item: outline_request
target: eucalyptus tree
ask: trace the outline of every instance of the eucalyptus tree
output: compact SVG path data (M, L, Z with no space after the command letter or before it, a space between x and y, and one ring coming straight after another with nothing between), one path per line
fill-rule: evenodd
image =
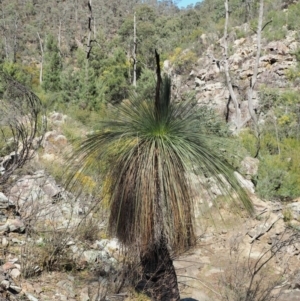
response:
M245 207L251 211L252 207L248 197L233 174L233 168L224 157L224 141L212 134L208 135L205 125L201 122L198 105L190 100L176 102L171 100L171 80L167 77L160 76L159 57L157 54L157 72L156 91L153 98L142 100L135 95L112 109L101 122L101 129L93 133L82 142L77 158L81 158L80 171L88 170L100 160L106 163L105 182L109 199L110 216L108 226L111 235L117 237L130 253L139 259L143 271L144 289L149 292L154 300L180 300L177 279L172 258L196 244L190 177L191 171L213 178L223 191L229 193L236 200L242 201Z
M52 35L47 36L45 54L44 58L45 60L45 65L42 85L43 83L43 88L47 91L55 92L60 91L61 87L61 81L60 77L62 69L62 61L57 43Z

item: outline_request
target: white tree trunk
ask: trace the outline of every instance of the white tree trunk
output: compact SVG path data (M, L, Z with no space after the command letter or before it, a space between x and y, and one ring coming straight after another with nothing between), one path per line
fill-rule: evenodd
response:
M260 130L258 124L258 120L253 104L253 91L257 81L257 78L259 65L261 50L261 34L263 27L262 25L263 23L264 1L265 0L260 0L259 14L257 30L257 47L256 58L255 63L253 67L253 73L252 77L250 81L250 86L248 92L248 107L251 118L253 122L254 126L255 135L257 140L256 151L255 157L257 157L259 153L260 147Z
M258 122L256 114L254 110L253 103L253 91L257 81L258 70L261 51L261 37L263 18L264 4L264 0L260 0L259 16L258 20L257 35L257 47L256 58L255 63L253 67L253 74L250 83L250 87L248 91L248 104L249 112L253 122L256 129L257 131L258 123Z
M229 15L228 0L224 1L226 17L225 19L224 34L224 46L223 44L224 50L224 68L226 79L227 86L232 100L235 108L235 119L234 123L236 127L236 130L239 131L242 125L241 118L241 113L239 104L235 93L233 89L231 77L229 72L228 55L228 31Z
M41 84L43 80L43 68L44 54L42 42L41 38L38 32L37 33L38 37L40 46L41 54L41 65L40 70L39 83Z

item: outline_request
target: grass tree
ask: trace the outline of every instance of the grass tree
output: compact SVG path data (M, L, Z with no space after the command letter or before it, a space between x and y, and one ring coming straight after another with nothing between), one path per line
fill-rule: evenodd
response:
M191 194L190 175L191 171L203 174L207 177L214 177L224 191L230 193L234 192L234 198L242 201L247 209L251 210L251 204L246 194L240 186L233 174L233 169L224 157L224 146L218 137L208 135L204 124L199 119L199 108L197 104L190 101L175 102L171 100L171 83L168 77L161 78L159 64L159 57L156 53L157 66L156 98L142 101L133 99L124 102L111 110L101 124L101 130L93 133L82 143L79 151L82 159L83 169L87 168L97 160L105 160L108 167L105 174L109 193L109 206L110 210L109 225L110 234L118 238L121 243L130 251L135 253L140 260L143 271L144 288L151 294L154 300L180 300L178 285L172 257L196 244L196 240L194 228L193 201Z

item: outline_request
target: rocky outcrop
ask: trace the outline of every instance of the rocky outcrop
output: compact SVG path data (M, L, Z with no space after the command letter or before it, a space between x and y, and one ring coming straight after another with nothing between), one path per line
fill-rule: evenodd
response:
M0 243L5 250L4 257L0 258L3 263L0 269L0 296L5 296L10 300L19 300L19 295L30 300L52 300L53 293L47 294L30 289L20 282L21 276L26 277L40 274L44 270L49 268L49 264L64 266L66 261L78 270L90 269L102 275L101 288L106 295L107 287L112 281L116 286L120 285L117 279L120 263L119 242L115 239L97 239L88 243L82 239L82 231L89 233L102 230L103 224L98 220L93 225L88 223L82 229L81 224L85 219L94 219L88 215L92 205L92 200L86 199L82 200L61 188L52 177L46 174L42 169L31 175L27 175L19 178L7 193L0 192ZM59 282L52 287L60 292L60 300L69 300L76 295L75 288L69 291L61 288L63 282ZM89 298L97 298L96 288L99 289L99 282L88 294ZM77 294L85 295L79 290ZM50 262L52 256L54 261ZM114 278L114 282L110 279Z
M178 86L176 90L187 91L194 90L199 104L211 106L220 114L226 117L229 121L233 121L235 117L235 110L233 105L229 100L229 93L227 88L223 66L222 47L222 38L216 44L208 46L206 52L206 56L202 56L191 71L187 79L183 81L183 76L179 75L174 75L174 84ZM259 93L257 93L262 85L272 88L284 88L290 86L286 74L289 69L295 67L297 63L293 53L300 45L295 31L289 31L285 39L281 41L276 41L268 43L262 40L262 53L259 63L257 83L253 95L254 109L259 109ZM248 88L250 84L250 80L253 74L253 69L257 47L256 44L256 35L236 40L232 42L232 54L228 59L230 71L232 76L233 86L239 102L241 110L242 120L250 120L250 116L248 110L247 98ZM167 72L172 75L172 66L167 63Z

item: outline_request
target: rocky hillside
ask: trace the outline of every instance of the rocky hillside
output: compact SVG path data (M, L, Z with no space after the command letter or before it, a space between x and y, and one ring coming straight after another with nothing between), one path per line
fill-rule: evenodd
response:
M222 53L223 38L216 43L210 45L207 35L203 34L201 37L201 43L206 45L206 49L193 67L188 76L177 74L176 69L169 61L164 61L164 67L166 72L173 75L175 86L182 91L195 91L197 100L199 104L211 106L222 115L227 117L229 121L233 121L234 115L234 106L229 100L229 93L224 72L224 63ZM293 84L287 75L289 70L297 67L297 60L294 53L299 49L300 43L296 31L289 31L284 40L269 42L262 40L262 54L259 61L258 80L253 96L255 110L260 113L260 98L259 93L263 88L280 89L292 88L298 91L299 87L297 83ZM253 73L253 69L257 50L257 35L235 39L235 35L231 35L231 54L228 60L234 88L237 95L242 113L243 120L250 120L247 98L247 93ZM242 29L246 31L247 25L244 25Z

